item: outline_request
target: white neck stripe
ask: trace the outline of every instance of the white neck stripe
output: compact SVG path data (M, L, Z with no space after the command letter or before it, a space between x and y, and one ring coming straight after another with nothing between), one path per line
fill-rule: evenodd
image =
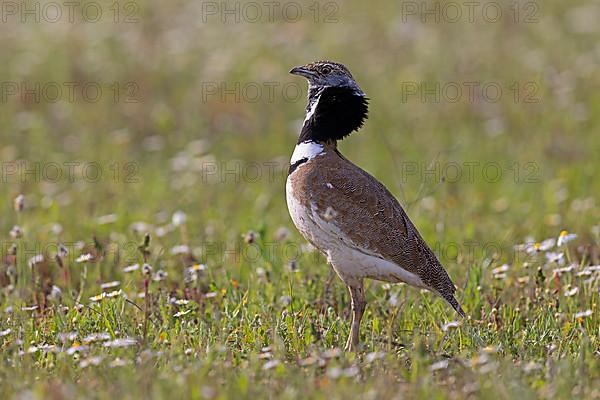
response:
M310 107L305 116L304 123L305 124L314 114L318 105L320 99L320 95L318 95Z
M313 141L304 141L304 142L297 144L292 155L290 162L291 165L303 159L309 160L323 153L324 146Z

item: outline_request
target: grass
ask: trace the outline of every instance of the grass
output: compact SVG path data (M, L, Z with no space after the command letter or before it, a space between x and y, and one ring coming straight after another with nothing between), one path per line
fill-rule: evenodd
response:
M1 262L0 267L0 381L4 398L232 398L237 397L308 398L600 398L600 374L599 253L598 161L600 116L598 32L586 19L598 13L590 1L537 3L536 23L506 18L495 24L479 18L452 23L402 14L402 3L338 2L330 11L323 2L317 24L308 3L300 3L304 16L294 23L279 15L272 20L228 22L203 13L203 3L147 1L135 9L136 23L115 22L107 2L101 21L22 22L11 17L0 25L0 45L7 58L0 66L4 98L0 109L2 177L0 211ZM343 153L385 183L403 204L458 286L457 294L469 318L461 322L441 300L407 286L368 282L368 305L361 332L362 353L340 353L349 330L349 297L337 277L327 286L330 270L325 260L306 245L289 220L284 197L286 170L305 104L305 83L286 73L293 66L326 57L346 63L372 102L366 127L340 144ZM8 95L11 84L43 87L52 81L64 89L66 82L97 83L104 94L94 103L76 89L73 100L50 101L51 94ZM478 90L453 102L451 89L471 84L500 86L503 95L495 103ZM578 237L559 247L556 242L564 229ZM334 10L337 23L323 23L324 13ZM24 194L23 209L14 205L18 195ZM499 2L508 17L511 3ZM122 3L120 18L130 10ZM283 92L284 85L302 93ZM422 92L431 88L440 98Z

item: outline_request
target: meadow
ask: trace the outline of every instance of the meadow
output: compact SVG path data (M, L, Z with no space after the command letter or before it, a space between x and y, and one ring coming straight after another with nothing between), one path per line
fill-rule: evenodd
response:
M148 0L144 2L3 2L0 26L0 164L0 390L3 398L29 399L242 398L475 398L492 399L577 398L600 399L600 181L595 179L600 167L600 4L596 1L572 1L412 2L197 2ZM346 64L371 101L366 127L340 143L342 153L381 180L399 200L458 286L457 296L469 318L462 320L439 297L410 287L371 281L367 287L368 304L361 331L362 352L342 352L349 329L349 294L323 258L302 239L288 216L285 200L286 168L303 119L307 82L288 73L291 67L327 58Z

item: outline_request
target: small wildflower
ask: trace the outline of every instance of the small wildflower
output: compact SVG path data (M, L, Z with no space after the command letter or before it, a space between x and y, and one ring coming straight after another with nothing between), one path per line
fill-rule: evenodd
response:
M511 267L507 264L503 264L502 266L495 268L492 270L492 274L496 275L498 274L507 272L510 268Z
M447 323L442 326L442 330L445 332L449 331L451 328L455 328L459 327L460 324L459 321L452 321Z
M97 366L103 361L103 357L99 356L93 356L95 357L91 357L81 360L80 363L80 368L86 368L89 366Z
M592 266L589 266L584 268L584 271L589 272L587 273L591 274L595 272L600 272L600 265L596 265Z
M135 264L128 266L123 269L123 272L128 273L134 272L140 268L139 264Z
M289 261L286 265L287 269L292 272L297 272L298 270L298 262L295 260L291 260L293 261Z
M316 357L312 356L308 356L307 358L299 360L299 365L304 367L305 366L309 366L315 364L318 360Z
M23 232L22 228L16 225L14 226L13 226L9 233L12 239L18 239L22 238L23 234Z
M253 231L248 231L243 237L245 243L250 244L254 243L257 237L257 234Z
M280 361L278 360L270 360L263 365L262 369L265 370L269 370L276 367L280 364Z
M500 280L505 279L507 276L506 272L511 268L508 264L504 264L501 266L493 269L492 272L494 278Z
M549 238L541 242L536 242L531 245L526 249L527 253L532 254L547 251L551 249L555 246L556 242L557 241L553 238Z
M68 249L61 243L59 244L58 255L59 257L64 259L68 254Z
M50 232L54 233L53 234L58 236L59 235L63 233L63 228L61 224L57 223L53 223L50 227Z
M71 347L69 347L66 351L67 354L70 355L77 353L85 352L89 350L89 346L85 345L81 345L79 342L74 342Z
M434 372L440 370L445 369L447 368L449 363L448 360L441 360L430 365L429 370L430 372Z
M359 374L360 371L358 367L353 365L354 366L351 366L342 370L342 374L343 376L348 378L353 377Z
M105 294L105 297L108 298L113 298L119 296L123 294L123 291L119 289L120 290L113 291Z
M173 214L172 219L172 225L176 227L180 226L186 223L187 217L185 213L181 211L177 211Z
M198 273L192 268L186 268L184 274L184 279L185 283L189 284L194 282L197 281L198 277Z
M554 269L554 276L559 276L563 274L564 273L572 272L575 269L576 265L577 264L570 264L569 266L565 267L558 268Z
M104 225L114 223L117 221L117 215L115 214L107 214L109 215L104 215L97 218L97 224L100 225Z
M327 372L327 376L331 379L336 380L341 377L342 373L342 369L339 367L335 366L335 367L328 368Z
M152 279L157 282L162 281L164 281L168 275L168 273L164 271L162 269L160 270L159 270L153 275Z
M279 298L279 302L281 306L286 307L291 304L292 300L293 299L289 296L285 295Z
M82 341L87 344L103 341L109 340L111 337L108 333L92 333L83 338Z
M555 246L556 242L556 239L552 238L548 238L541 242L539 248L540 251L547 251L551 249Z
M178 245L173 247L172 247L170 251L172 255L183 255L192 253L188 245Z
M541 244L538 242L534 243L531 246L526 249L527 253L532 254L537 253L541 251Z
M326 350L322 353L322 357L326 359L331 359L340 357L342 354L341 350L337 348L334 348Z
M51 289L51 291L49 295L48 294L49 299L54 300L59 302L62 297L62 292L60 288L58 286L54 285L53 285Z
M290 232L288 228L284 227L280 227L276 230L275 235L275 239L278 241L283 241L287 239L290 235Z
M174 317L177 318L181 317L185 315L186 315L192 311L190 310L184 310L186 311L181 311L174 314Z
M204 264L194 264L191 268L195 271L202 271L206 270L206 265Z
M59 350L56 345L50 344L44 344L39 346L39 349L45 353L58 353L59 351Z
M85 253L81 255L75 260L75 262L80 263L84 263L90 261L94 258L92 254L89 253Z
M577 234L568 233L568 231L564 230L562 230L559 235L557 242L557 246L560 247L572 241L577 238Z
M28 264L30 268L32 268L36 265L41 263L45 260L44 259L43 255L39 254L29 259Z
M124 360L118 357L117 358L110 362L109 366L112 368L121 367L127 365L127 362Z
M542 366L538 363L531 361L530 361L522 367L525 373L530 373L541 370L542 368Z
M150 275L152 271L152 267L149 264L145 263L142 267L142 271L143 275L148 276Z
M112 281L110 282L102 283L100 286L102 290L111 289L119 286L122 283L119 281Z
M151 226L148 224L144 222L135 222L130 225L130 230L137 234L144 233L145 233L151 230Z
M386 354L385 352L370 352L372 353L368 353L365 358L366 363L369 364L377 360L384 359Z
M555 263L559 265L565 264L564 263L564 253L553 252L549 252L547 253L546 254L546 259L547 259L549 263Z
M121 347L126 347L133 346L138 344L137 340L132 338L124 338L120 339L116 339L111 341L108 341L103 344L104 347L110 347L114 348Z
M579 312L575 314L575 318L578 319L582 319L590 316L594 313L591 312L593 311L589 309L582 312Z
M14 208L16 212L22 212L24 208L25 200L24 195L20 194L14 199Z
M178 299L173 302L173 304L181 306L186 305L190 303L190 301L186 299Z
M571 297L577 294L579 290L579 288L577 287L570 288L570 284L565 291L564 294L565 297Z
M529 249L535 244L535 240L531 237L527 237L524 243L514 245L513 248L518 251L524 251L529 252Z
M103 292L99 294L91 297L88 299L93 302L99 302L105 298L107 293Z
M166 236L166 235L174 230L174 226L172 224L168 224L168 225L157 227L154 232L156 236L160 238Z
M494 354L499 352L500 351L500 347L498 346L487 346L481 349L481 351L482 353L487 354Z
M208 399L212 399L216 397L217 393L217 391L212 387L208 386L204 386L201 388L201 392L202 398Z

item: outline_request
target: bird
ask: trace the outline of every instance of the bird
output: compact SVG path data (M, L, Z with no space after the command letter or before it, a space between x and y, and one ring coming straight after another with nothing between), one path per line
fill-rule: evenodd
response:
M304 238L326 256L327 261L348 289L350 295L352 316L349 335L345 347L345 351L359 351L360 324L366 307L364 280L369 279L394 283L403 282L414 287L428 290L442 297L462 318L466 315L455 297L456 287L438 259L422 237L398 201L382 183L346 158L337 147L337 143L362 127L368 116L368 99L344 64L331 61L317 61L293 68L289 72L308 79L308 102L302 127L290 161L286 183L286 201L292 221Z

